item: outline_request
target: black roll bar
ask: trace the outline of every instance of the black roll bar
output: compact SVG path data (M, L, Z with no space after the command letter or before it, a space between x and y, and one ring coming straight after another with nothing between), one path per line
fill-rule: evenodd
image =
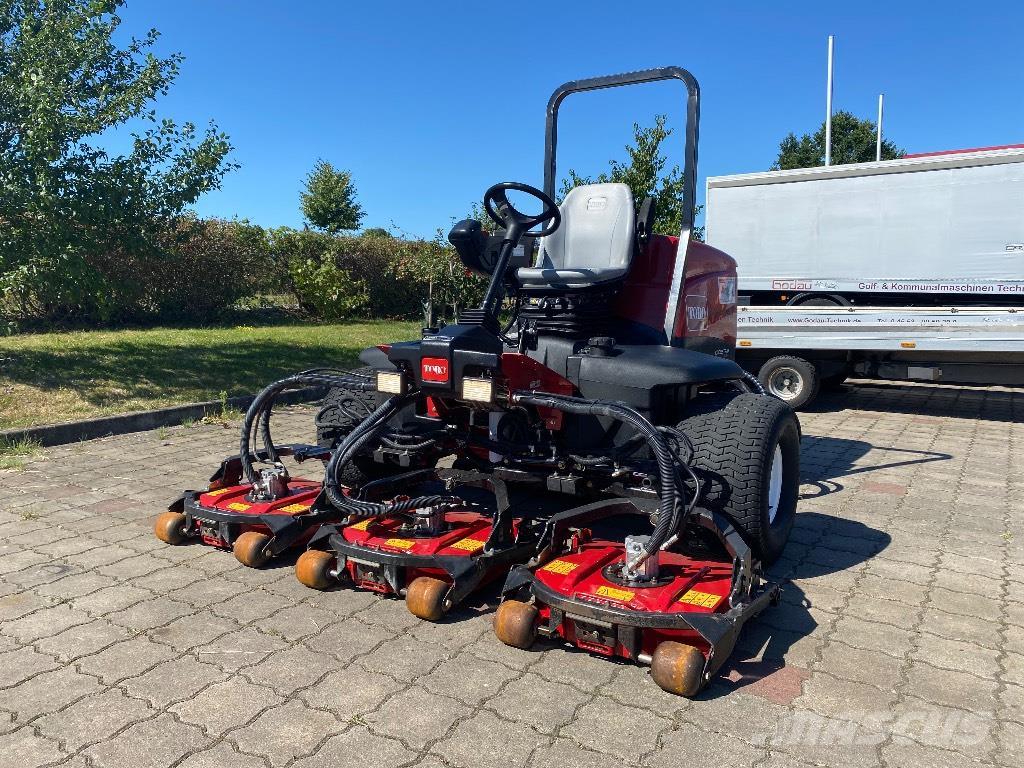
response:
M694 222L699 114L699 85L691 73L680 67L659 68L592 78L567 82L556 89L549 100L547 108L544 171L544 192L553 199L555 194L558 108L565 97L572 93L674 79L681 80L687 88L687 102L685 136L683 215L683 230L692 230Z

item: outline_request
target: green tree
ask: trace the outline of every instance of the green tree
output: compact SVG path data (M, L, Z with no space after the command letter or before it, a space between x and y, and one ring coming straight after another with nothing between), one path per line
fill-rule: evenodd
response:
M668 160L662 149L662 144L672 133L672 129L666 128L667 116L657 115L653 126L641 127L639 123L633 124L634 144L625 146L628 162L613 159L609 161L609 172L603 172L596 177L597 183L618 182L630 186L637 208L647 196L654 198L656 205L655 233L678 236L682 225L682 204L685 181L679 165L668 166ZM594 179L577 174L575 170L570 170L568 179L563 180L560 192L561 199L575 186L594 183ZM703 228L695 228L692 237L702 239ZM698 205L695 214L701 211Z
M845 110L833 114L832 127L832 165L874 161L876 157L877 124L870 120L860 119ZM825 122L812 134L805 134L798 138L791 132L780 143L778 156L771 170L784 170L813 167L823 165L825 158ZM896 159L904 156L906 152L891 141L883 138L882 147L882 160Z
M319 159L305 181L305 190L301 195L302 210L309 224L313 227L332 234L338 234L344 231L357 229L364 215L364 211L356 199L356 191L349 170L337 170L328 162Z
M151 50L159 35L155 30L121 44L114 42L122 0L0 0L0 293L6 307L24 315L107 316L118 313L130 284L112 284L102 262L114 252L131 259L152 251L156 235L205 191L218 187L225 172L235 166L225 160L231 148L228 138L211 123L201 135L190 122L179 126L170 120L158 120L152 105L174 83L183 59L180 53L158 58ZM131 121L142 122L128 154L113 155L97 146L98 137Z

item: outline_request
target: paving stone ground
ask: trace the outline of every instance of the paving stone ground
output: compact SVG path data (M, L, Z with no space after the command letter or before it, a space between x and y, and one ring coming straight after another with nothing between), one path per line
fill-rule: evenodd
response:
M397 601L346 590L317 594L297 584L288 561L264 571L246 570L229 554L200 546L165 547L151 534L152 519L181 488L198 486L236 445L236 429L211 425L155 431L49 449L24 472L0 472L0 766L14 768L51 765L152 768L474 766L937 766L1024 765L1024 391L868 384L827 396L814 412L803 414L803 491L792 541L772 575L785 580L784 603L749 625L724 673L694 702L662 693L642 667L613 663L551 644L522 652L502 646L490 633L495 595L487 593L440 625L419 622ZM277 417L279 439L308 440L312 409L294 408Z

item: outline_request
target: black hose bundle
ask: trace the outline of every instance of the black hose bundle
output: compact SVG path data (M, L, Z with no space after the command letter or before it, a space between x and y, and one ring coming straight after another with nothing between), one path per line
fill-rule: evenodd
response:
M658 520L646 548L647 556L655 554L678 528L680 523L676 461L662 432L639 413L631 408L615 402L590 400L554 394L517 392L513 394L513 400L519 403L551 408L580 415L602 416L623 422L637 430L645 438L652 449L659 471L659 507Z
M255 398L248 409L242 423L239 454L245 479L250 483L255 483L260 478L253 465L251 446L253 426L260 420L260 430L267 456L270 461L277 461L278 457L273 445L269 423L272 405L276 397L283 391L294 386L309 385L341 386L362 391L374 391L376 382L351 374L344 374L328 369L312 369L285 378L268 385Z
M361 517L391 515L405 513L421 508L462 502L457 497L434 495L406 499L401 501L382 503L359 500L345 494L341 489L339 481L343 467L350 461L370 442L379 438L380 433L387 427L388 420L409 404L423 396L420 391L391 396L347 436L334 451L325 469L324 489L331 504L344 513Z

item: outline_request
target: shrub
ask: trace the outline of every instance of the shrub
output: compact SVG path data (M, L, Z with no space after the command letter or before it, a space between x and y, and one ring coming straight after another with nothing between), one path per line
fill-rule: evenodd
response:
M318 260L314 258L292 260L289 264L289 272L295 292L302 308L324 319L333 320L345 319L363 310L370 301L366 281L355 277L347 271L339 267L331 260Z

